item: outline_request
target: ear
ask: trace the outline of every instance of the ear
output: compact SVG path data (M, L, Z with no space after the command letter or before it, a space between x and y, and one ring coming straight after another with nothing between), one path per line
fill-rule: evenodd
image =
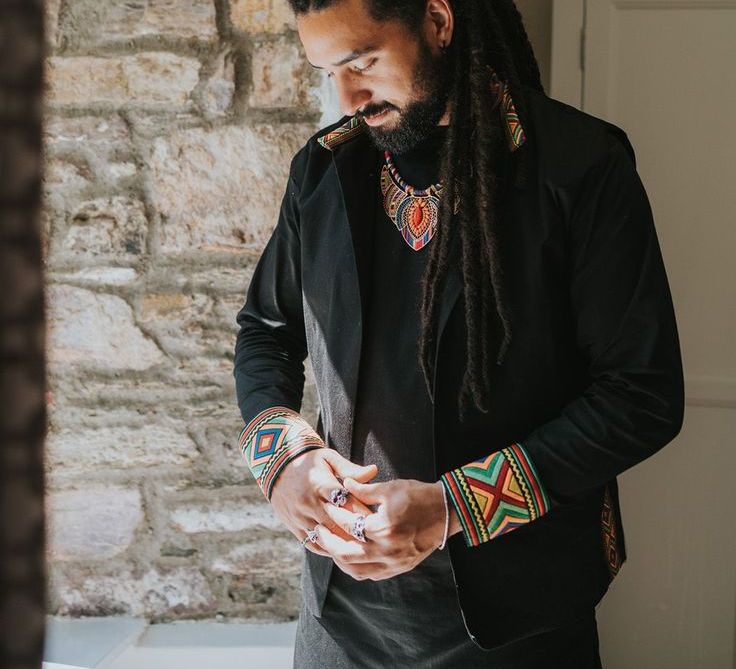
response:
M448 46L452 40L454 28L454 13L448 0L428 0L426 12L429 23L431 44L435 44L440 48L444 48Z

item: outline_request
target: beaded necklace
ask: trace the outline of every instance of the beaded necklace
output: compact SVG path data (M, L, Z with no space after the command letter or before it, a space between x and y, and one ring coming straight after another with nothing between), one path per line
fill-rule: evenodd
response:
M411 249L417 252L428 244L435 232L438 222L439 198L443 189L440 183L434 184L423 190L414 188L403 180L394 164L389 151L384 151L385 162L382 168L380 180L384 209Z

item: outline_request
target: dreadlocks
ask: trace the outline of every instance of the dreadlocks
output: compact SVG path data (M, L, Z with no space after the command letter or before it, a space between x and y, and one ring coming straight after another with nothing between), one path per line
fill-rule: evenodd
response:
M523 127L528 116L522 85L544 92L537 63L520 14L513 0L454 0L455 28L447 54L455 68L450 99L450 122L440 167L440 178L445 188L439 206L439 219L421 285L421 327L419 345L419 361L427 387L431 390L440 298L448 275L450 250L459 243L465 308L467 358L459 398L460 418L465 419L470 397L479 411L487 412L490 392L489 345L491 341L492 319L499 320L504 333L495 362L502 364L512 337L511 315L505 300L502 269L498 240L500 223L498 211L512 179L515 185L523 186L527 177L527 142L512 153L508 144L501 114L491 112L499 103L490 86L491 67L507 85ZM365 0L373 20L401 19L410 29L417 29L424 15L427 0ZM324 8L340 0L288 0L296 14Z

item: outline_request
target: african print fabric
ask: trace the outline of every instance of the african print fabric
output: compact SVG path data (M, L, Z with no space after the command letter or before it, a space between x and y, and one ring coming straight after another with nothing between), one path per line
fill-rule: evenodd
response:
M475 546L515 529L540 517L549 510L550 504L546 494L540 483L536 472L526 452L520 443L515 443L508 447L473 461L463 466L444 473L441 477L460 519L466 546Z
M508 136L511 151L518 149L526 140L526 136L522 126L512 98L509 89L508 83L499 79L495 71L492 71L491 78L491 90L498 96L500 92L500 104L501 112L505 120L505 126Z
M608 485L606 485L603 502L601 518L601 525L603 542L606 559L612 579L616 576L622 564L622 558L618 536L612 499Z
M285 466L298 455L312 449L326 446L324 442L303 417L297 412L287 407L275 406L264 410L254 417L241 431L238 441L242 453L253 475L267 499L270 501L272 489L278 476Z

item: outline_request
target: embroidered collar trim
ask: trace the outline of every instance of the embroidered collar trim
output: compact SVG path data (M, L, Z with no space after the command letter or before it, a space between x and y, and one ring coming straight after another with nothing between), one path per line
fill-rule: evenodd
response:
M500 109L504 119L510 148L512 152L519 148L527 139L511 96L507 82L500 80L495 71L491 70L491 89L498 97L500 91ZM358 116L352 116L344 123L333 130L317 138L318 143L324 148L331 151L336 147L363 133L367 126Z

